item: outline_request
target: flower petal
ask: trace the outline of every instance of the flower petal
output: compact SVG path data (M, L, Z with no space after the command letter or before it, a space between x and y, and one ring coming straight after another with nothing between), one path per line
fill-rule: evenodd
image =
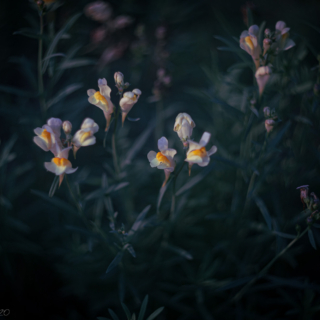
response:
M66 174L70 174L75 172L76 170L77 172L78 167L76 168L67 168L65 171Z
M162 154L168 157L168 156L172 158L174 157L177 152L175 149L170 149L171 148L161 151Z
M207 150L207 155L210 156L216 152L217 152L217 147L216 146L212 146L210 150L208 152Z
M158 148L161 152L167 149L168 149L168 141L165 137L161 137L158 141Z
M200 140L199 144L202 146L206 146L210 139L211 135L210 133L206 132L204 132Z
M33 140L39 147L45 151L49 151L49 150L46 143L43 139L38 136L37 136L33 138Z
M88 91L87 89L87 93L89 97L93 96L96 92L97 91L93 89L89 89Z

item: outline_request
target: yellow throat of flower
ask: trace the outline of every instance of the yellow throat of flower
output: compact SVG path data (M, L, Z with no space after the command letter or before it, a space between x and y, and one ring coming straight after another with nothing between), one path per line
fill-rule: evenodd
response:
M94 94L94 97L95 99L103 104L108 105L108 103L105 97L98 91Z
M170 162L169 159L160 152L158 152L156 156L156 158L158 161L163 163L167 165L168 166L170 166Z
M287 31L286 33L282 34L281 37L282 41L284 41L288 38L289 34Z
M80 140L81 144L82 143L88 138L91 136L92 136L92 135L91 131L87 131L89 132L85 132L81 135Z
M47 143L49 150L51 147L51 134L52 133L48 132L45 128L41 134L41 138Z
M207 154L205 147L202 147L202 148L195 150L191 151L189 154L189 156L198 156L202 158L204 158Z
M245 41L246 43L250 48L252 51L254 48L254 46L252 41L250 37L251 36L247 36L246 38L245 36Z
M55 157L55 159L54 157L51 161L56 164L56 165L60 167L61 166L65 166L70 167L72 166L70 161L68 159Z

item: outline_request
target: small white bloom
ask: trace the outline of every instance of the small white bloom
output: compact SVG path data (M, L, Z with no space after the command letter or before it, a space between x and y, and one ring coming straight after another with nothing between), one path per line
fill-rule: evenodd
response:
M70 121L64 121L62 125L63 131L64 131L66 135L70 134L72 130L72 125Z
M89 89L87 92L88 96L89 96L88 101L99 108L103 111L107 122L105 131L107 131L110 123L111 118L111 114L112 114L114 110L114 106L110 98L111 89L107 84L107 82L105 78L104 79L100 79L98 80L98 84L100 91L97 91L93 89Z
M54 132L52 128L48 125L44 125L42 128L38 128L34 129L34 131L37 136L33 138L33 140L39 147L45 151L50 151L54 153L55 155L57 154L56 147L56 137Z
M71 147L69 147L62 150L60 150L56 157L52 158L51 162L45 162L44 165L47 170L53 173L58 176L60 176L59 186L60 186L63 180L64 174L70 174L75 172L78 168L72 168L72 164L71 163L68 159L68 154Z
M76 152L78 151L80 147L92 145L96 143L96 138L94 135L99 129L99 125L92 120L93 119L87 118L82 122L81 129L77 131L72 139L72 142L74 146L73 153L74 151L74 157L76 156Z
M211 136L211 134L207 132L204 132L199 142L200 143L197 143L191 140L188 140L189 146L189 148L187 152L187 158L185 159L189 164L189 176L191 172L191 168L193 164L197 164L202 167L206 166L209 164L210 160L210 156L216 152L217 151L217 147L216 146L212 146L212 148L208 151L207 152L205 147L209 141Z
M168 140L164 137L163 137L158 140L158 149L161 151L157 153L154 151L150 151L147 156L148 159L151 167L156 167L159 169L164 169L165 176L165 180L162 186L164 186L166 183L169 177L171 172L173 172L175 167L175 163L173 159L177 151L173 149L168 148Z
M260 65L260 60L261 48L259 44L258 43L259 27L257 25L253 25L247 30L249 31L243 31L240 36L240 47L244 50L249 54L250 54L255 64L257 70L258 69Z
M295 42L291 39L289 38L289 34L290 28L286 27L286 23L282 21L278 21L276 24L275 28L276 30L276 45L278 50L287 50L295 46Z
M259 67L255 74L256 79L258 84L260 96L261 96L269 79L272 72L271 68L268 66L262 66L264 67Z
M137 89L135 89L131 92L126 92L124 93L122 98L119 103L122 111L122 126L124 122L127 115L132 108L135 103L137 103L138 100L141 94L141 90Z
M189 114L185 113L180 113L176 118L173 130L177 133L181 141L185 144L186 141L191 138L193 129L195 126L195 124L193 120Z

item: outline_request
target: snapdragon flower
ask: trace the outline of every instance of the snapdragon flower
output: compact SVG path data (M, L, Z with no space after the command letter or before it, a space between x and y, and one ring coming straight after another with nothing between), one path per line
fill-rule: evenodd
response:
M287 27L285 22L283 21L278 21L276 24L275 28L276 30L275 34L276 36L276 41L277 49L280 50L287 50L295 46L295 42L291 39L289 38L289 34L290 28Z
M111 116L114 110L114 106L112 102L110 97L111 89L107 84L107 82L105 78L103 79L99 79L98 81L99 91L97 91L93 89L89 89L87 92L88 96L89 96L88 101L102 110L106 119L106 126L105 131L107 131L110 124L111 118Z
M65 174L70 174L75 172L78 168L72 168L72 164L71 163L68 159L68 154L71 147L69 147L62 150L59 150L58 154L53 158L52 158L51 162L45 162L44 165L47 170L53 173L58 176L59 176L59 186L60 186L63 180Z
M261 48L259 44L258 45L259 27L256 25L252 25L249 29L242 32L240 36L240 47L244 50L249 54L250 54L255 64L257 70L259 68L260 64L260 60Z
M207 132L204 132L199 142L200 143L197 143L191 140L188 140L189 146L189 147L185 161L189 163L189 176L191 173L191 168L193 164L197 164L202 167L204 167L208 165L210 161L210 156L216 152L217 151L217 147L216 146L212 146L210 150L208 151L207 152L205 147L209 141L211 136L211 134Z
M159 169L163 169L165 174L165 180L162 186L163 187L164 187L169 178L170 174L174 171L175 167L175 162L173 159L177 151L173 149L168 148L168 140L164 137L163 137L158 140L158 149L161 151L157 153L154 151L150 151L147 156L148 159L151 167L156 167Z
M84 146L88 146L92 145L96 143L96 138L94 135L99 129L99 128L98 124L94 122L95 121L89 118L86 118L83 122L81 126L81 129L77 131L72 139L72 142L74 146L73 151L75 156L80 147Z
M141 90L137 89L135 89L131 92L125 92L119 103L122 111L122 126L124 122L127 115L134 105L135 104L136 104L141 94Z

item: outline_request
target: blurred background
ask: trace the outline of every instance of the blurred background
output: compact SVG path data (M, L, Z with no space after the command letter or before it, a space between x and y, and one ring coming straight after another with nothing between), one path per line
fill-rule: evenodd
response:
M37 6L32 0L0 1L0 116L0 212L0 309L10 309L10 319L94 319L101 317L116 319L107 310L112 309L120 319L126 319L121 302L138 315L144 296L149 295L146 317L158 308L165 306L158 319L320 319L320 255L314 247L320 247L320 234L316 224L311 228L312 234L299 239L236 303L233 297L277 254L306 226L305 218L311 214L303 207L297 187L304 184L320 195L319 166L320 155L319 62L320 46L319 1L214 1L140 0L106 1L71 0L51 3L44 19L43 56L57 55L43 61L44 98L48 110L42 111L38 91L37 73L39 18ZM71 121L75 132L87 116L100 126L96 145L79 149L76 159L70 159L77 172L69 177L71 187L83 209L81 213L64 182L52 198L48 195L54 176L45 170L43 163L52 157L33 144L34 128L43 126L50 116ZM212 134L209 146L216 145L218 150L207 167L193 166L190 178L185 166L176 181L176 212L169 217L172 189L170 184L157 211L157 200L164 176L162 171L151 168L146 155L151 150L157 151L157 140L164 135L168 138L170 147L178 151L176 162L184 161L183 145L173 130L175 118L179 112L188 112L196 123L192 138L198 142L205 130ZM278 19L286 22L296 46L283 54L278 74L260 101L253 84L252 60L238 45L239 36L250 22L273 30ZM113 76L116 71L122 72L131 89L139 88L143 94L128 115L140 121L127 121L117 134L121 173L119 180L113 173L111 134L104 133L105 121L100 110L88 103L87 89L97 89L98 78L106 78L112 90L113 104L119 103ZM265 133L263 109L266 105L275 108L281 120L272 132L264 150ZM138 231L127 242L125 234L137 221L138 216L149 204ZM253 172L258 172L253 191L249 186ZM259 100L252 109L251 99ZM106 273L113 260L115 266Z

